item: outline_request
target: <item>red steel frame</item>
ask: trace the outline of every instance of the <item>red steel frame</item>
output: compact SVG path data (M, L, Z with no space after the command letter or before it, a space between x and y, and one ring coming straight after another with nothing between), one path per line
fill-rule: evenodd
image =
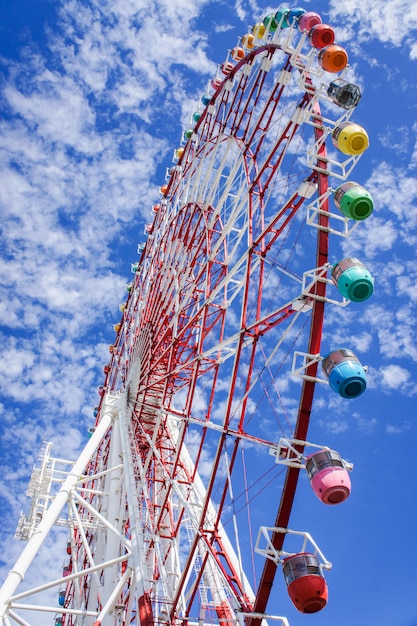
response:
M175 522L169 503L172 491L151 469L152 460L147 438L154 437L158 411L177 390L185 386L188 398L186 411L190 411L195 385L200 374L212 371L212 392L206 419L210 421L218 373L216 358L197 359L203 349L205 336L217 327L219 344L224 339L224 310L215 302L200 307L214 287L221 285L227 272L222 260L206 262L211 248L223 228L219 220L209 234L206 230L210 217L210 207L201 207L194 203L183 207L172 221L168 240L161 240L160 245L169 251L169 246L182 245L182 249L172 249L173 257L188 253L191 270L187 280L195 282L194 301L182 309L175 341L169 323L161 324L161 319L170 320L175 314L175 276L157 273L158 266L153 267L152 287L146 310L141 312L141 331L137 327L135 340L126 333L127 323L138 315L138 301L133 302L134 294L147 286L135 284L129 297L115 349L115 356L105 386L111 390L128 383L130 363L140 341L142 368L135 397L131 397L137 453L149 469L149 488L153 498L144 504L154 517L156 533L168 539L177 535L184 511L180 512ZM263 317L260 291L254 319L247 316L252 266L255 259L259 262L259 277L263 276L265 256L305 201L295 192L268 225L262 224L260 233L251 228L240 326L223 427L213 461L212 477L207 485L205 503L201 512L199 533L190 549L172 604L170 621L177 619L177 606L195 556L199 539L203 540L209 553L214 558L243 610L264 614L277 567L273 561L266 560L254 603L247 598L240 576L224 548L218 531L228 488L228 478L224 482L214 527L206 528L206 517L226 440L230 433L237 434L229 462L229 472L232 472L240 441L245 438L244 419L258 339L296 312L288 304ZM285 86L276 83L255 126L250 128L252 113L241 104L246 100L254 105L261 98L266 72L260 70L248 96L246 90L247 76L243 74L229 104L229 91L224 91L215 115L203 114L195 130L200 136L200 145L211 145L231 123L232 133L242 150L248 181L250 226L254 202L263 205L263 198L281 164L286 148L298 129L299 123L290 119L271 149L262 167L257 169L257 157L266 139L266 133ZM180 451L187 433L184 427L176 450L162 420L156 445L167 473L191 484L195 478L181 462ZM238 427L232 430L230 422L243 345L247 337L252 337L252 348ZM298 478L298 469L288 468L275 525L281 527L288 526ZM309 380L303 383L294 438L305 441L311 412L315 383ZM308 352L315 354L320 351L324 305L323 299L314 299ZM253 63L258 53L271 60L279 47L268 45L256 50L234 67L235 74L247 63ZM318 231L316 267L327 263L328 234L324 229ZM146 594L138 600L142 623L150 626L153 622L150 597ZM193 148L190 143L180 161L186 176L193 176L196 161L187 157ZM308 179L318 184L319 196L327 191L327 174L313 171ZM323 136L319 105L314 104L316 141ZM173 174L164 197L174 197L180 187L180 181ZM326 146L322 142L317 164L322 172L326 170ZM232 622L233 616L227 606L218 606L217 617ZM205 444L206 430L203 423L195 472ZM300 99L299 108L307 107L313 96L313 88ZM325 297L326 282L317 282L315 296ZM193 605L199 582L198 577L188 601L189 609ZM282 548L283 534L272 537L275 549ZM163 214L163 210L156 217L152 232L157 233ZM197 326L202 330L197 344L191 345ZM307 375L314 377L317 371L317 362L308 368ZM247 624L258 626L260 619L248 617ZM288 57L282 69L288 72L292 70ZM322 213L320 226L326 227L327 217ZM169 533L164 530L167 519L171 520ZM153 547L151 543L148 548L151 559ZM155 337L155 327L160 329Z

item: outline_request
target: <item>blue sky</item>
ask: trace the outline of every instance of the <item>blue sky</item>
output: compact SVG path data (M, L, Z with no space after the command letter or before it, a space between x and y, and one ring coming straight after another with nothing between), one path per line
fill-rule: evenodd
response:
M11 542L21 508L27 509L26 486L43 440L53 441L55 454L73 459L85 443L111 342L133 262L137 261L137 243L145 240L144 230L175 149L205 87L241 34L276 6L254 1L162 0L151 5L143 0L32 2L23 0L17 4L0 1L0 205L2 245L0 271L1 394L0 401L1 491L1 572L3 578L22 546ZM287 599L282 580L276 581L270 611L288 616L291 626L307 623L344 626L368 624L416 626L415 592L417 551L414 536L417 519L414 454L416 436L417 352L416 290L417 196L417 2L353 0L323 2L319 0L300 5L319 14L336 29L337 42L349 51L352 81L361 86L362 99L352 118L367 129L371 145L355 169L354 179L363 184L375 199L375 213L345 241L337 243L334 255L359 256L375 276L375 293L369 302L329 311L322 346L348 342L370 368L367 393L356 400L343 402L320 385L313 411L309 440L337 449L353 464L351 499L338 507L327 509L310 492L306 479L301 479L293 512L294 527L310 531L334 567L328 575L329 604L322 613L308 617L298 614ZM265 525L273 525L274 510L264 510Z

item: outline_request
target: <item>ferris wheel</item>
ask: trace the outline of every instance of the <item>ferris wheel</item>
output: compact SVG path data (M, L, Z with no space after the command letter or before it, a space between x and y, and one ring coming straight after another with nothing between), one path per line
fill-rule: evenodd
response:
M268 612L269 593L278 570L296 609L309 614L325 608L328 592L324 572L331 565L307 529L291 529L290 516L300 471L306 470L313 489L325 506L340 504L350 495L350 465L337 452L307 438L315 387L321 383L350 402L366 390L366 370L348 345L321 347L325 307L365 301L373 292L373 278L360 260L349 257L330 263L332 237L347 237L373 210L372 198L360 184L350 180L351 172L368 145L366 130L349 120L360 98L359 88L344 78L348 60L346 50L335 44L334 30L315 13L298 8L269 14L240 39L217 70L175 151L153 208L154 219L141 243L115 333L90 439L75 464L52 457L49 445L44 448L32 482L31 514L21 517L17 535L29 541L0 591L0 609L4 623L30 624L29 611L48 611L57 626L114 624L225 625L290 624L292 619ZM55 523L69 529L62 574L23 591L17 589ZM56 604L39 606L38 593L56 592ZM61 486L51 501L45 495L56 480Z

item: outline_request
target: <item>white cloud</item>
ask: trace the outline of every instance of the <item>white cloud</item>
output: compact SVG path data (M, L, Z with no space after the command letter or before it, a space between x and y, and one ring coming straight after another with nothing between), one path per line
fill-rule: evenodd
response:
M3 92L11 109L25 120L29 128L35 129L38 137L53 142L62 142L84 153L93 153L100 149L100 140L92 141L86 135L93 128L95 117L83 93L74 81L70 79L62 80L61 76L47 71L46 75L41 73L29 93L23 93L13 86L9 85Z
M379 388L382 390L385 388L391 389L399 389L405 386L410 378L410 372L398 365L391 364L391 365L386 366L379 372L378 377Z
M363 258L364 254L371 259L377 255L388 251L392 249L399 235L398 229L396 229L394 221L388 220L381 217L377 217L377 212L374 217L373 214L362 227L355 232L355 236L350 239L343 245L346 255L354 255Z
M318 420L318 424L326 433L330 433L334 435L338 435L345 432L350 428L346 420Z
M243 3L242 0L236 0L235 3L234 9L238 17L241 21L245 21L246 20L247 14L243 7Z
M58 30L49 32L49 51L43 56L34 48L19 61L7 62L8 75L3 77L3 115L0 128L2 262L0 266L1 319L3 328L0 361L5 431L1 432L2 464L13 513L7 517L14 526L25 488L31 465L43 439L52 438L61 454L74 459L93 419L93 407L99 399L95 390L103 378L102 367L109 359L108 345L113 339L112 323L119 320L118 303L126 298L124 285L131 278L129 261L136 261L136 244L144 239L143 230L160 185L158 166L172 153L166 131L177 124L178 112L185 98L185 83L167 103L165 111L161 105L176 74L169 69L178 63L206 79L216 66L206 58L206 35L191 29L191 21L199 12L202 2L166 2L160 6L123 1L96 9L72 0L62 5ZM13 467L16 442L19 448L19 472ZM150 134L146 121L160 126L160 132ZM158 99L158 107L152 106L152 99ZM165 18L159 21L161 7ZM139 13L145 10L146 20Z
M357 427L361 432L365 434L369 434L375 431L378 426L378 420L372 416L368 416L364 417L358 413L352 413L352 417L355 421Z
M95 391L102 378L102 367L109 359L108 345L113 339L112 323L119 321L118 303L126 299L125 284L130 278L130 261L136 260L136 244L144 239L143 224L148 220L161 183L160 164L170 165L173 146L167 138L177 126L180 139L179 111L187 101L184 73L191 72L204 84L217 67L207 56L207 35L194 27L193 21L200 13L205 1L141 3L125 0L88 6L76 0L69 0L60 7L58 27L48 31L48 49L44 55L34 48L26 50L21 61L6 61L8 73L3 79L3 108L5 113L0 124L0 140L2 259L0 266L0 312L4 331L1 350L2 393L8 408L4 421L10 429L2 435L3 446L13 437L19 441L24 469L34 460L23 453L27 446L36 453L44 436L58 440L58 446L68 449L68 456L75 456L81 440L78 430L68 431L68 419L83 430L92 420L92 407L99 401ZM2 461L3 468L9 463L7 452Z
M400 425L398 425L390 424L386 426L386 430L385 432L389 435L400 435L408 431L412 428L412 425L408 422L405 423Z
M224 23L220 24L215 24L214 27L215 32L228 32L228 31L233 29L235 27L231 24L227 24Z
M374 198L376 215L381 214L384 210L389 212L401 220L402 226L400 236L408 238L410 231L414 230L417 220L417 210L415 203L417 196L417 179L410 176L409 172L399 168L394 168L386 162L382 162L374 170L369 180L367 181L365 186Z
M417 3L413 0L388 0L382 4L373 2L369 0L346 0L342 3L331 0L330 5L330 15L333 23L343 25L343 29L337 29L339 41L359 42L368 41L376 38L385 44L389 44L398 47L402 45L409 48L409 55L413 59L414 49L411 38L417 27ZM396 21L392 19L393 15L400 15L404 16L399 29Z

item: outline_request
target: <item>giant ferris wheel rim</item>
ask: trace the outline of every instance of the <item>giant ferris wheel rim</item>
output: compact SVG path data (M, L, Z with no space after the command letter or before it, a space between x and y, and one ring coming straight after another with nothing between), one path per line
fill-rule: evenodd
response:
M301 396L299 414L294 436L298 439L306 439L309 417L315 383L310 380L304 381ZM298 470L290 470L284 486L279 511L275 525L283 527L288 526L292 503L295 493L297 482ZM310 328L309 352L319 352L324 311L323 301L316 299L314 303ZM317 240L317 266L327 262L328 232L323 228L319 232ZM242 68L247 62L266 52L273 53L282 49L278 46L268 45L252 51L248 57L240 61L231 72L232 76ZM254 606L254 613L263 612L262 604L266 604L265 589L270 588L270 574L265 574L267 580L261 580ZM327 175L319 171L317 175L317 180L320 194L324 194L327 189ZM198 134L199 130L204 126L206 109L196 123L194 133ZM324 142L320 148L320 154L319 165L326 162L326 146ZM171 178L164 190L164 197L168 198L172 195ZM214 105L223 90L220 84L210 102ZM275 568L271 561L267 561L265 568L275 575ZM318 288L320 291L319 295L323 298L325 294L325 283L321 283ZM314 113L318 121L320 120L320 109L316 103ZM178 164L181 165L186 156L186 152L184 151L179 155ZM316 125L315 130L316 141L320 139L322 132ZM321 216L322 223L326 221L325 216ZM311 97L311 92L306 94L307 99ZM313 364L313 369L318 369ZM216 467L219 461L215 462Z
M265 21L254 28L256 47L220 66L224 77L213 80L213 92L193 118L195 124L176 153L152 221L146 228L147 242L139 247L139 261L131 267L134 275L113 344L91 439L62 486L1 593L2 611L13 605L13 593L35 553L67 502L70 536L62 623L73 626L79 614L98 625L116 620L139 620L143 626L166 623L236 624L238 619L257 626L265 613L290 520L310 420L318 373L326 297L330 226L329 177L339 161L327 153L326 138L343 151L357 132L364 146L363 129L347 129L344 144L333 135L318 103L322 88L314 86L308 69L317 51L301 52L306 32L292 49L293 23L279 44L279 33L264 43ZM289 375L290 355L298 341L306 346L307 356L294 424L286 413L282 394L275 392L282 411L272 415L283 432L291 432L293 460L287 467L267 552L261 550L263 569L253 587L246 569L255 552L252 523L259 523L260 515L252 517L251 500L266 498L262 492L269 484L258 451L269 451L269 465L275 470L280 451L262 408L273 404L265 379ZM317 194L314 229L305 228L301 213L311 192ZM306 148L302 131L308 120L313 138L306 162L300 164L299 151ZM304 287L304 261L316 266L313 283ZM252 463L237 455L246 447L255 450ZM322 609L328 598L324 595L305 613ZM356 155L341 165L341 178L345 177ZM297 20L302 8L288 12ZM276 61L277 77L269 73ZM304 548L297 557L311 556ZM244 505L234 506L240 497Z
M276 526L287 526L297 485L298 470L291 469L288 470L276 522ZM306 437L315 383L311 380L303 382L298 419L294 435L298 439L305 439ZM316 299L314 302L310 327L309 352L318 353L320 347L324 308L323 301ZM231 79L240 69L260 55L267 53L273 54L277 51L282 51L281 46L269 44L258 48L249 53L246 57L238 62L231 72L231 76L224 79L224 82ZM268 580L261 579L254 606L254 612L263 612L262 604L266 604L265 590L271 585L270 573L274 576L276 568L271 561L266 561L265 570L270 572L265 576ZM321 229L318 234L317 243L317 267L327 262L328 234L325 229ZM320 194L326 193L328 176L320 170L316 176ZM199 117L193 132L197 134L204 126L207 108ZM171 182L175 179L171 178L163 190L164 198L170 198L173 191ZM326 145L324 141L320 148L320 159L318 164L326 162ZM181 166L186 156L187 147L191 141L189 137L185 150L181 149L178 160L178 165ZM218 85L210 103L215 105L217 99L222 93L222 84ZM319 283L320 297L325 297L325 283ZM316 126L314 130L316 141L321 137L322 131ZM320 120L320 109L316 103L314 113L318 121ZM318 366L313 364L312 370L313 378ZM311 98L311 91L304 96L307 100ZM322 223L326 220L325 216L320 216ZM249 145L243 148L245 152L249 149ZM287 57L287 67L289 67L289 62ZM215 462L216 467L219 461Z
M317 363L311 366L310 372L312 379L303 380L296 426L294 432L294 439L306 442L315 388L314 378L317 373ZM278 528L287 528L290 522L290 517L298 482L300 468L288 467L282 492L275 519L274 526ZM321 282L318 286L322 300L316 299L313 304L308 345L308 353L313 354L320 353L324 314L324 299L326 292L326 284ZM277 565L271 560L266 559L254 605L254 613L263 614L265 611L275 576ZM325 215L329 208L327 203L320 218L324 229L319 231L317 242L316 263L318 268L328 262L328 248L329 238L327 228L329 218ZM319 170L318 176L319 195L326 194L328 186L328 175ZM272 536L272 542L277 550L283 549L284 533L277 533ZM320 149L318 165L323 165L325 170L327 153L325 141L323 142ZM320 140L323 130L319 126L314 128L316 140ZM256 625L260 623L260 619L248 620L248 624ZM321 115L319 105L316 104L316 114L319 121ZM301 445L296 447L301 453L304 447Z

